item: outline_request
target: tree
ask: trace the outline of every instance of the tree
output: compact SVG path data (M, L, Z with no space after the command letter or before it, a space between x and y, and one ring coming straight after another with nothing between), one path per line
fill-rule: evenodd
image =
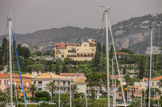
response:
M135 98L137 99L134 99L131 103L130 107L140 107L141 105L140 106L141 102L140 104L141 100L140 98Z
M60 72L60 67L58 63L56 63L55 72L57 74L61 73Z
M32 93L32 98L33 100L35 96L35 92L37 89L35 84L32 84L30 88L30 90Z
M35 97L40 100L49 101L50 99L50 94L46 91L39 91L35 93Z
M131 77L130 79L129 72L128 74L124 76L124 77L126 81L127 86L129 83L130 81L131 83Z
M5 107L5 106L9 99L9 96L8 96L0 90L0 101L2 102L0 106L1 107Z
M17 49L17 51L18 55L22 55L21 44L18 44Z
M72 95L74 98L75 94L77 94L77 91L78 89L76 84L72 84L74 85L71 85Z
M48 88L51 93L51 103L53 99L53 94L55 87L54 82L49 82L51 83L47 84Z
M138 76L141 80L144 76L145 78L145 72L146 72L145 68L146 64L144 60L145 59L140 59L140 61L138 65L139 71L139 75Z
M64 63L68 65L70 64L71 61L72 63L72 59L70 57L66 57L64 60Z
M67 73L68 73L68 68L64 62L62 69L62 72Z
M86 79L87 77L86 81L87 85L90 89L91 95L91 99L95 99L95 92L94 87L100 86L101 85L100 81L101 77L100 77L99 73L90 73L86 75Z
M0 59L4 62L1 64L6 65L8 61L9 45L9 41L5 38L3 40L2 46L2 50L1 48L2 52L1 50L2 54L1 58L3 59Z
M130 50L126 48L121 48L123 49L119 50L119 52L125 52L129 54L133 54L133 51Z
M30 51L29 48L25 47L21 47L20 43L19 45L18 43L17 51L19 56L21 56L25 58L26 59L28 59L30 55Z
M95 65L96 71L97 71L101 70L100 69L99 65L101 61L101 47L100 43L97 43L97 46L95 56L92 62L93 64L94 67Z
M161 79L159 84L159 88L162 87L162 79Z
M114 51L113 46L112 44L110 49L109 56L111 60L113 57Z
M29 48L25 47L22 47L21 49L22 53L22 56L26 59L27 58L28 59L30 55L30 52Z
M126 72L126 67L124 67L123 69L123 73L125 76Z

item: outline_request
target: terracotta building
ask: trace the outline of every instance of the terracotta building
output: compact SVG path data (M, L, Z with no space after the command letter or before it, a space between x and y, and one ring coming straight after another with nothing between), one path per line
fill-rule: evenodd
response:
M69 57L73 59L75 61L91 61L94 56L95 56L96 50L96 43L95 39L88 39L88 41L84 42L83 41L80 43L57 43L53 44L55 45L55 58L62 58L60 59L64 60L64 58Z

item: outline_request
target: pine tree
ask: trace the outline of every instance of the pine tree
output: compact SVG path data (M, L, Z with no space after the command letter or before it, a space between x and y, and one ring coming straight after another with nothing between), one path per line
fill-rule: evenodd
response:
M60 73L60 67L58 63L56 63L55 73L58 74Z
M67 73L68 73L68 68L64 62L62 69L62 72Z
M139 70L139 76L138 76L141 80L145 75L145 71L146 73L145 67L146 65L144 60L142 59L141 58L139 65L138 64Z
M114 51L113 46L112 44L110 49L109 56L111 60L113 57Z

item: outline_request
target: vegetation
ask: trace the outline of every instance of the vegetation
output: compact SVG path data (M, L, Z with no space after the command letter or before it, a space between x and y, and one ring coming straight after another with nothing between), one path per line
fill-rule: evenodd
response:
M20 59L20 66L23 74L24 73L30 73L33 71L51 72L55 72L56 74L60 74L61 72L68 73L77 72L81 72L85 73L87 78L86 82L90 89L88 91L91 95L92 96L88 96L88 104L90 107L94 107L98 106L102 107L106 106L106 99L107 93L101 91L103 91L102 87L107 88L106 63L106 56L105 45L101 46L101 44L97 42L97 47L95 57L89 62L77 62L76 64L72 63L74 62L73 58L67 57L64 61L58 58L57 59L47 60L45 58L46 55L49 55L53 57L54 53L52 50L44 51L46 52L40 51L32 52L27 48L20 45L17 46L19 61ZM132 50L126 49L121 49L120 52L126 52L130 54L123 56L120 58L118 58L119 62L120 71L123 71L122 75L123 74L126 81L126 86L135 84L133 83L135 82L139 82L141 78L148 77L149 63L149 56L147 55L143 55L133 54ZM32 94L32 101L37 102L44 101L48 102L49 101L56 103L57 104L52 106L54 106L58 105L58 94L54 95L55 86L54 85L52 81L51 83L47 84L50 94L48 92L44 91L36 91L37 87L33 84L31 85L30 90ZM158 76L162 75L162 55L160 54L158 55L153 55L152 72L152 77ZM8 65L8 54L7 56L8 50L8 41L5 37L2 44L0 48L0 70L2 70L4 65ZM76 85L72 85L72 97L73 105L81 105L85 106L85 101L83 93L79 93L78 94ZM112 73L111 68L114 67L115 74L118 75L117 70L115 61L114 60L114 65L111 65L113 63L111 63L113 59L114 53L113 47L111 46L109 54L110 59L110 76ZM64 107L69 106L69 97L68 93L66 94L61 94L61 103ZM99 87L101 92L103 93L103 94L102 98L98 99L96 99L96 93L94 88ZM1 92L0 91L0 95L5 97L2 99L0 99L0 101L9 101L6 99L10 98L5 94ZM14 54L14 58L13 67L16 72L18 70L17 65L17 63ZM139 103L139 99L135 98L132 103L131 106L132 106ZM50 106L49 104L43 103L42 106ZM162 87L162 81L161 79L159 86L160 87ZM19 97L18 101L23 101L23 99ZM110 85L112 85L112 81L110 78ZM73 48L72 52L74 53L76 52ZM156 92L160 93L159 90L156 89ZM132 77L135 73L135 77L133 79ZM117 79L117 84L118 86L119 82ZM134 71L133 73L130 71ZM121 91L120 88L119 91Z

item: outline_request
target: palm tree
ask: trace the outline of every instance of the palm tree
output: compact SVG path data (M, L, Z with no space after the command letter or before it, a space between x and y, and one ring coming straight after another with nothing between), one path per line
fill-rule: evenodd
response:
M72 97L75 97L73 96L79 92L77 92L78 90L77 85L73 84L74 85L71 85ZM70 87L69 85L68 92L70 95Z
M74 54L76 53L76 49L75 48L71 48L73 49L71 50L73 54L73 63L74 61Z
M51 93L51 103L53 99L53 94L55 87L54 82L49 82L51 83L47 84L48 88Z
M37 88L35 84L32 84L30 88L30 90L32 93L32 99L34 99L35 95L35 90L36 92Z

